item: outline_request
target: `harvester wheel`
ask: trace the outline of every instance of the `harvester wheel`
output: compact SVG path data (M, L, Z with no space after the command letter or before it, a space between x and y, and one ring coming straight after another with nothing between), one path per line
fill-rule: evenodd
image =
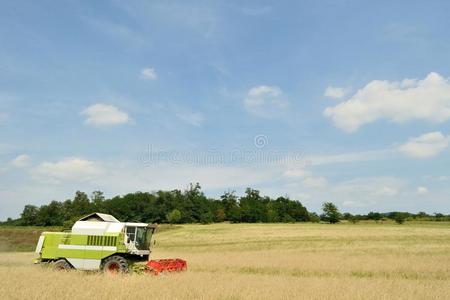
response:
M66 271L72 269L72 267L65 259L61 259L57 261L53 264L53 269L55 270L62 271Z
M103 261L101 268L102 271L106 273L114 274L121 273L127 273L129 268L128 267L128 263L126 259L120 256L115 255L107 258Z

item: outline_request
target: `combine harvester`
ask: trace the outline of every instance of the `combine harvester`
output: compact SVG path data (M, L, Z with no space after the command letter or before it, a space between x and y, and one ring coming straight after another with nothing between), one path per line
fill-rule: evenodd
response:
M178 259L149 260L151 240L157 226L153 224L121 222L111 215L99 213L93 213L82 218L73 225L71 232L43 232L38 240L36 251L39 255L36 263L48 264L57 270L77 269L82 270L99 270L110 273L127 273L135 268L139 270L156 275L162 272L184 271L187 267L186 261ZM148 262L144 265L138 263Z

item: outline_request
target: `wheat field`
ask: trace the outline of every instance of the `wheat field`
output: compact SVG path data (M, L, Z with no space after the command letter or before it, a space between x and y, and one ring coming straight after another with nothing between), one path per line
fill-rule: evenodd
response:
M58 272L33 265L34 253L0 253L0 298L5 299L189 299L450 299L450 224L421 224L400 225L388 224L237 224L183 225L155 234L156 243L152 254L153 258L182 258L188 260L188 272L157 276L133 274L114 276L93 272L72 271L68 272Z

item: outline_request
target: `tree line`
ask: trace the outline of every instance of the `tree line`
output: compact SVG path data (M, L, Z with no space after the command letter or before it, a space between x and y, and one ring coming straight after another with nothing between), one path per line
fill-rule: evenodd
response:
M293 200L286 196L274 199L266 196L262 196L258 190L248 188L242 197L236 196L234 192L226 192L217 199L206 197L198 183L190 185L186 190L159 191L151 193L145 192L130 193L123 196L116 196L110 199L106 199L101 191L95 191L89 196L83 192L77 191L73 199L68 199L64 201L53 201L40 207L33 205L26 205L18 219L9 219L2 225L41 226L63 226L69 229L74 222L83 216L95 212L100 212L110 214L125 222L166 223L200 223L204 224L227 221L235 223L244 222L252 223L261 222L271 223L282 222L320 222L337 223L343 219L352 222L357 222L361 220L370 220L379 221L385 219L391 219L401 224L408 219L426 219L438 221L450 220L450 216L446 216L441 214L429 215L425 213L413 214L402 212L383 213L373 212L366 215L354 215L347 213L341 214L335 205L330 202L324 203L322 207L323 213L319 215L313 212L309 212L299 201Z

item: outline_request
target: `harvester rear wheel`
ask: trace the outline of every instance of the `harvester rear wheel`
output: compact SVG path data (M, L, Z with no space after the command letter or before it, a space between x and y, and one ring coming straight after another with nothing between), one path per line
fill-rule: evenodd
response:
M120 256L116 255L106 258L102 263L101 270L106 273L114 274L121 273L127 273L129 268L128 267L128 263L126 259Z
M66 271L72 269L72 267L65 259L61 259L55 262L54 261L53 268L55 270L62 271Z

